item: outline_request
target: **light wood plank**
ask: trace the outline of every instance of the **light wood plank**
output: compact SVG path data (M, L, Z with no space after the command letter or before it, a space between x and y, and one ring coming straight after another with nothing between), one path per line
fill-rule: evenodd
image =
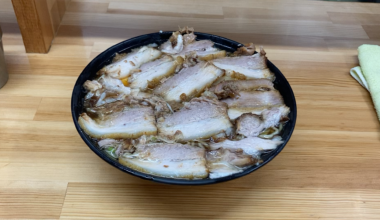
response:
M71 76L78 76L82 72L84 68L91 60L87 58L67 57L61 57L39 56L21 56L7 55L7 68L12 74L35 75L48 75ZM71 65L67 65L68 62Z
M176 186L158 185L154 187L133 185L122 185L70 183L62 212L61 219L123 219L128 218L149 219L153 218L162 219L280 219L295 219L293 214L297 212L297 219L373 219L379 214L380 203L376 200L380 191L354 190L334 190L319 188L306 188L302 189L284 188L274 188L252 186L247 188L236 188L232 190L225 183L217 186L189 187L185 188ZM111 203L114 205L105 210L104 206ZM336 207L345 212L341 213L336 212ZM143 210L150 210L151 212L140 212Z
M323 37L314 37L290 35L285 35L287 36L282 35L262 34L240 33L210 32L210 33L221 36L243 43L250 43L250 42L254 43L257 47L262 46L266 49L296 50L321 51L327 51L328 49L325 41Z
M35 116L33 120L38 121L72 121L72 118L70 112L71 103L71 99L65 98L42 98L39 106L36 112Z
M24 55L26 51L24 46L22 45L5 45L4 48L4 52L5 50L8 56L8 54L11 55Z
M380 25L362 25L364 29L368 35L370 39L380 39Z
M369 99L365 106L362 102L347 102L330 100L328 101L311 101L301 101L297 103L301 109L307 106L312 109L306 112L299 112L298 117L300 122L296 125L301 129L329 130L364 131L377 131L380 129L380 125L376 121L377 115L373 112L367 111L365 110L373 108L373 104ZM356 115L355 112L364 112L360 115ZM376 123L368 123L368 121L372 121ZM319 87L319 89L323 89L325 87ZM334 124L330 122L334 120Z
M362 13L377 14L380 7L378 4L364 4L356 2L344 2L322 1L313 1L293 0L289 1L279 0L255 0L257 1L243 0L236 1L222 0L223 6L235 7L250 8L289 10L317 11L336 12L358 13Z
M343 52L347 51L356 52L357 54L357 49L360 45L365 44L369 44L380 45L380 37L379 39L359 40L351 39L347 40L339 39L325 39L325 41L330 51L339 51Z
M331 2L330 5L326 5L325 7L327 12L332 12L351 13L361 13L374 14L378 14L378 10L380 9L380 5L378 4L371 3L367 4L360 4L359 2L349 3L347 2L342 4L338 4L341 2Z
M116 44L117 43L110 41L112 42L95 42L91 52L90 58L94 58L102 52L109 48L110 47Z
M0 91L0 94L19 96L44 97L59 97L66 98L71 96L73 86L76 80L76 77L62 76L54 76L32 75L21 75L11 74L7 83Z
M177 19L173 19L169 17L151 16L144 16L121 14L103 14L88 13L79 15L83 26L104 26L118 28L149 29L164 30L172 30L180 24L192 26L196 26L198 31L205 32L217 32L240 33L246 33L248 29L251 34L280 34L284 35L293 34L300 36L319 36L330 37L353 38L359 38L368 39L367 35L361 26L331 24L330 22L292 21L284 21L278 20L274 23L264 19L260 20L238 19L206 19L199 18L181 17ZM67 16L63 19L62 24L69 25L75 25L77 19L79 19L78 15L71 12L67 12ZM160 21L160 27L156 26L156 21Z
M274 62L278 60L284 61L284 60L288 61L309 62L333 63L355 64L358 62L357 53L356 51L350 51L352 52L345 51L345 53L338 52L312 51L285 50L275 49L268 49L264 50L268 53L268 58Z
M31 97L17 97L5 95L0 95L0 119L24 120L33 120L34 117L36 113L38 107L41 101L41 98Z
M142 30L125 28L127 29L104 27L83 26L67 25L62 25L56 37L54 42L55 44L84 45L93 46L94 42L109 43L113 43L115 44L130 38L137 36L154 32L157 32L157 29L146 29Z
M19 27L18 27L17 23L1 23L1 20L0 23L3 33L2 42L3 40L3 47L6 45L23 45L23 42ZM6 51L5 53L7 53Z
M83 13L87 12L96 13L105 13L107 12L109 3L105 2L106 3L100 2L99 3L93 2L82 2L84 1L78 2L74 1L72 2L71 2L67 11L72 12L78 12Z
M200 7L201 5L194 2L189 3L191 4L180 4L173 2L173 4L163 4L159 2L144 3L132 1L128 1L124 2L112 2L109 4L107 12L113 13L144 15L169 16L178 17L184 17L207 18L223 18L223 11L221 5L214 5L214 7Z
M0 218L5 219L58 219L60 216L64 198L66 192L67 182L37 182L21 180L19 181L8 181L0 180Z
M91 52L92 46L72 45L53 45L49 54L52 57L56 56L57 57L76 57L80 58L85 57L89 57Z
M361 13L352 13L334 12L328 12L328 14L332 22L336 24L357 24L362 25L360 24L367 25L375 25L380 23L380 15L375 14Z
M282 9L276 9L258 8L236 7L223 7L224 17L227 18L239 18L260 19L283 20L301 20L324 21L331 21L328 15L325 11L321 10L298 10L294 8L290 10Z

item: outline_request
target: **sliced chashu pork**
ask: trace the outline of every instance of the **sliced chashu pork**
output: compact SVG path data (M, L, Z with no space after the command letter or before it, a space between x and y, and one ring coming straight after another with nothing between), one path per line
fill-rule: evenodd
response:
M163 52L169 54L177 54L181 52L185 46L195 41L196 37L197 36L193 34L194 30L195 29L186 27L179 30L180 31L173 32L169 40L164 43L160 45L159 49Z
M195 41L196 37L193 32L194 30L191 28L186 28L172 33L172 35L169 39L158 48L164 53L170 54L174 56L181 56L184 60L188 56L194 57L199 61L206 61L218 58L225 57L226 55L226 51L217 49L213 47L214 43L209 40L205 40Z
M183 35L184 46L185 46L194 42L196 38L196 34L195 36L194 33L188 33Z
M158 84L159 84L161 79L168 77L175 73L176 69L182 64L183 60L179 57L175 59L170 56L165 56L157 60L147 63L143 64L140 68L140 72L133 73L133 75L128 78L128 82L131 88L138 88L142 91L153 88Z
M274 89L270 91L253 91L249 92L245 91L240 92L238 97L232 98L228 98L220 101L225 102L228 106L228 114L231 120L233 120L245 113L251 113L260 115L263 110L276 106L284 105L283 99L280 93Z
M253 165L257 162L257 159L251 156L246 154L241 150L232 150L221 148L211 151L206 154L207 164L210 174L209 176L211 179L224 177L237 173L242 172L244 168Z
M210 143L209 147L210 147L211 150L216 150L220 148L228 149L234 151L232 150L236 150L240 149L244 151L244 153L257 157L264 151L276 149L278 145L282 144L283 142L280 137L274 138L272 140L268 139L264 139L256 137L249 137L236 141L225 140L221 142L215 143Z
M274 80L274 75L267 66L267 59L265 55L265 52L262 48L261 51L251 56L228 57L212 60L213 64L218 67L222 69L226 70L226 74L234 78L243 79L253 79L264 78Z
M89 79L84 83L83 87L86 89L87 93L85 97L85 105L88 107L96 106L100 106L105 104L114 102L119 100L123 100L126 96L130 95L131 91L129 87L125 87L121 81L105 75L102 75L99 79L90 81Z
M175 55L180 56L185 59L187 55L195 54L197 59L200 60L207 61L218 58L225 57L226 55L226 51L217 49L213 47L215 43L209 40L201 40L199 41L195 41L185 46L184 47L182 51L179 53Z
M240 117L236 119L236 133L241 134L247 137L251 136L252 137L258 136L265 129L278 126L280 122L283 118L287 118L290 111L288 107L284 105L276 106L263 110L260 116L250 113L243 113Z
M195 41L196 37L196 35L194 35L194 28L190 27L186 27L188 26L181 28L179 28L179 32L183 35L184 43L185 46Z
M132 104L135 103L139 103L145 105L149 105L153 107L156 118L160 118L161 117L172 113L173 111L168 103L161 97L154 95L150 93L142 92L138 89L132 89L131 92L130 100L128 101Z
M283 118L287 119L287 117L290 111L290 108L285 105L281 105L279 106L275 106L270 108L263 111L261 115L262 119L263 119L265 128L273 127L278 126L280 122Z
M256 48L254 44L252 43L248 43L241 47L236 50L233 54L233 56L246 56L253 55L255 52Z
M139 67L143 64L156 59L161 56L161 51L158 50L154 48L146 46L143 46L143 47L132 52L128 54L123 58L119 59L119 60L104 67L100 72L104 72L111 77L121 79L127 77L133 73L133 72L138 71Z
M226 98L230 97L233 98L237 96L238 96L240 91L254 91L256 90L261 91L265 91L274 90L273 84L271 80L265 79L254 79L250 80L229 80L223 81L209 89L212 92L220 98Z
M183 49L184 44L184 40L182 35L180 32L176 31L177 32L173 32L171 38L170 36L169 40L164 43L160 45L159 49L163 52L169 54L175 54L180 53Z
M226 51L217 49L217 48L212 47L214 48L208 48L203 51L197 51L195 52L197 59L197 60L204 61L209 61L214 59L221 58L226 56Z
M189 179L206 178L208 175L208 171L206 167L205 152L203 148L175 143L171 144L167 143L153 143L151 144L145 144L136 146L136 151L132 154L125 154L118 159L120 163L133 169L138 171L163 177L174 178L185 178Z
M249 113L243 113L236 121L236 132L237 134L241 134L247 137L255 137L259 135L265 128L264 122L262 120L258 115L256 115Z
M156 123L154 113L152 107L148 106L138 106L130 107L124 106L112 112L103 115L103 117L98 117L94 119L90 118L86 113L82 113L79 118L78 122L81 127L86 133L92 137L97 138L136 138L142 135L154 135L158 132L155 123Z
M176 74L158 86L153 90L154 94L160 95L167 101L172 102L176 102L187 101L194 97L199 95L217 79L223 75L224 71L207 62L201 62L196 65L192 67L187 68L183 68L178 74Z
M186 141L198 139L208 138L218 134L223 133L229 136L233 128L233 126L230 121L227 114L227 108L225 104L218 101L202 97L203 98L194 98L181 109L173 114L168 116L164 119L159 120L157 125L160 136L180 141Z

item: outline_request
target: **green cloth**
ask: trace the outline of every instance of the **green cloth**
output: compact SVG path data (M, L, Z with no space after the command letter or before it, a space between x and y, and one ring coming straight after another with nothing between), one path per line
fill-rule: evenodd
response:
M369 90L371 94L374 105L378 115L380 121L380 46L375 45L371 45L363 44L358 49L358 56L360 64L361 69L366 80L368 84Z

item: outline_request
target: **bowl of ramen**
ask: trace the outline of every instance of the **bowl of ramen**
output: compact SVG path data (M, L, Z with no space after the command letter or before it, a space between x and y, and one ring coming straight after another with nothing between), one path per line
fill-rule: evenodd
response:
M244 45L229 39L210 34L197 32L187 27L174 32L160 32L138 36L127 40L111 47L100 54L90 62L79 76L73 89L71 107L73 120L78 133L91 150L108 163L125 172L141 178L168 184L191 185L211 184L234 179L247 175L265 165L280 153L290 139L295 126L297 112L294 94L287 80L277 67L267 59L266 53L262 47L257 49L252 43Z

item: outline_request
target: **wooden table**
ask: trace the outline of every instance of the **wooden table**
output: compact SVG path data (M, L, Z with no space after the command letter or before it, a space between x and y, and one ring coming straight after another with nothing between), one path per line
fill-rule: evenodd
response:
M380 44L380 4L342 3L296 0L290 1L281 0L185 1L167 0L161 4L154 0L102 1L71 1L49 53L45 54L26 54L10 0L0 0L0 21L4 34L3 41L10 78L8 84L0 90L0 219L173 219L380 219L380 127L369 94L349 74L350 68L358 65L357 47L363 43ZM197 31L213 33L241 42L252 42L265 47L268 57L284 73L294 90L298 106L298 118L296 128L290 141L281 154L260 170L240 179L215 185L201 186L175 186L159 184L137 178L117 170L99 158L84 144L74 127L70 112L70 97L76 78L91 59L110 46L131 37L160 30L174 30L179 25L194 26Z

